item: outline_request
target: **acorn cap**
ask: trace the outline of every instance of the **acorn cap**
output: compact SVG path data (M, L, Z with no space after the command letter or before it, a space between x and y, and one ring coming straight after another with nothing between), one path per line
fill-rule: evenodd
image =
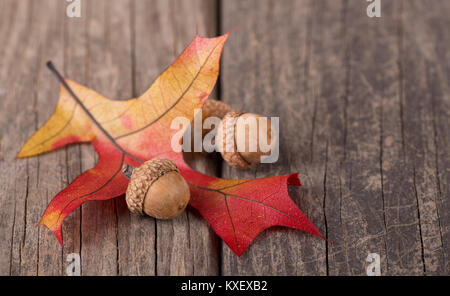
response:
M126 192L126 202L130 211L144 216L144 202L147 193L152 184L162 176L171 172L175 172L180 173L175 163L169 159L160 159L156 158L146 162L134 170Z
M227 104L217 100L209 99L208 98L203 105L202 110L202 124L207 118L212 117L216 117L220 119L221 119L229 112L234 110L228 105ZM202 135L203 137L213 129L202 128Z
M207 99L203 105L202 110L202 120L203 122L206 118L214 116L219 118L222 119L225 115L227 113L233 110L229 105L220 101L211 99Z
M243 113L243 112L235 110L229 112L223 117L216 136L216 144L222 146L220 151L223 158L230 166L241 169L247 169L251 167L251 163L250 163L243 158L237 150L237 144L235 140L235 127L237 120ZM234 144L234 147L229 146Z

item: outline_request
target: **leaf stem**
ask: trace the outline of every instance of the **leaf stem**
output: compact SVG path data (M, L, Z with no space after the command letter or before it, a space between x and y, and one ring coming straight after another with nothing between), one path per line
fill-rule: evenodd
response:
M129 179L131 179L131 177L135 169L135 167L128 164L124 164L122 167L122 174Z
M49 69L56 77L58 80L69 93L76 102L83 110L92 121L108 139L112 144L124 154L136 161L142 164L144 162L137 158L123 149L107 131L103 127L96 119L92 114L77 96L66 82L64 78L60 74L51 61L48 61L46 65Z

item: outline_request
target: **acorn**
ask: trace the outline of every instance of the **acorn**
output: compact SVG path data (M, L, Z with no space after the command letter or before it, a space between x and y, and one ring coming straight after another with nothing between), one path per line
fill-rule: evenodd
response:
M202 123L209 117L216 117L220 119L221 119L229 112L234 110L227 104L217 100L209 99L207 100L206 100L202 107ZM202 128L202 137L203 137L213 129Z
M229 106L229 105L220 101L211 99L207 99L209 100L206 100L202 107L202 121L203 121L207 118L212 116L217 117L221 119L229 112L234 110Z
M248 169L255 164L260 162L262 156L270 155L273 148L277 140L272 132L272 123L268 119L266 125L261 125L259 120L260 115L251 113L246 113L234 110L229 112L223 117L220 125L219 125L216 137L216 143L223 158L232 167L240 169ZM237 131L238 126L236 124L239 118L245 120L253 118L256 120L256 125L253 131L249 125L245 125L245 132L239 133ZM264 152L260 150L259 139L260 132L266 135L267 143L269 143L270 147L269 151ZM244 150L242 151L238 151L238 143L245 143ZM250 151L250 143L256 143L256 151Z
M177 217L185 210L190 198L190 193L188 184L181 175L175 163L169 159L161 159L155 158L144 163L139 167L134 169L128 165L123 166L123 174L128 177L131 176L126 193L126 202L130 211L141 215L145 214L158 219L171 219Z

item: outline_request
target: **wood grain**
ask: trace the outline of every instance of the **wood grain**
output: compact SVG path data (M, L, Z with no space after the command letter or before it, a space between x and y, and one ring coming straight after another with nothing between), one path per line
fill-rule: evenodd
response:
M448 142L449 134L440 128L438 137L438 125L445 124L447 116L436 118L437 112L448 112L448 91L448 71L449 63L448 59L449 39L449 33L444 28L448 26L448 19L449 5L442 3L440 7L430 6L432 1L415 1L411 3L405 1L403 5L402 24L402 58L400 62L403 69L403 115L406 159L413 166L413 177L418 209L418 217L420 225L423 263L423 273L431 275L449 273L448 262L449 255L448 226L448 200L449 196L443 197L440 185L440 173L445 174L446 169L439 165L439 160L448 165L448 148L443 147L442 143ZM437 149L447 149L447 158ZM447 53L442 52L445 47Z
M304 184L300 199L293 193L301 208L334 244L325 246L311 239L302 242L299 234L291 234L287 229L283 235L266 232L242 258L236 259L225 246L222 260L223 274L304 274L365 275L368 263L365 259L370 252L380 254L382 274L396 275L429 274L448 274L448 197L443 197L448 187L441 187L446 158L435 146L446 144L448 132L437 128L445 123L447 98L443 81L447 81L448 63L441 65L436 61L445 61L444 53L449 44L444 33L446 5L427 10L419 1L384 3L382 19L372 19L365 16L366 3L350 1L285 1L281 4L253 1L227 1L223 6L224 30L236 24L241 25L234 40L230 39L231 55L225 50L222 90L222 99L241 109L271 115L275 112L280 116L281 136L280 161L273 165L260 166L248 172L239 172L224 165L224 177L244 177L263 176L279 172L301 171ZM441 113L439 118L436 113L438 108ZM445 163L439 166L439 158Z
M403 94L402 83L403 71L400 60L403 51L401 47L402 25L401 21L402 3L398 2L385 7L389 13L387 20L382 25L377 26L376 35L371 38L378 40L379 46L385 50L375 52L378 63L383 66L384 71L378 73L374 71L370 72L371 90L381 99L380 114L380 158L385 228L386 258L386 273L394 275L421 275L423 271L422 250L420 242L420 228L417 213L417 204L415 196L412 165L405 160L403 132Z
M43 59L51 53L57 63L62 61L62 41L61 37L62 19L55 12L62 6L50 1L43 1L40 6L31 1L14 2L9 0L8 5L12 8L9 28L16 34L7 34L2 37L10 47L6 52L4 66L11 70L3 71L2 88L7 89L7 96L2 101L6 106L2 111L1 118L6 120L1 126L6 128L1 137L3 159L2 164L6 166L4 171L14 171L5 181L9 184L2 198L12 201L13 208L4 208L2 203L2 215L8 215L1 223L13 223L10 230L2 227L3 231L12 231L9 262L1 265L8 268L8 273L3 270L2 274L21 275L52 274L61 274L63 257L61 249L55 241L53 235L48 235L47 231L36 226L42 214L42 210L54 195L66 186L67 171L65 151L59 151L52 155L45 155L32 159L14 161L15 155L26 137L31 135L37 127L46 120L51 111L37 105L55 105L57 98L57 89L41 85L51 80L45 70ZM48 19L43 20L38 16L50 12ZM6 246L1 246L3 251Z
M381 275L450 275L450 158L449 154L450 66L448 54L450 50L450 2L443 0L382 1L382 18L369 18L366 14L367 1L345 0L244 0L211 1L207 0L112 0L82 1L82 18L67 18L65 1L0 0L0 44L0 77L0 170L4 173L0 181L0 275L66 275L68 253L81 254L81 275L366 275L368 253L381 255ZM126 99L140 95L192 40L196 32L203 36L215 36L236 28L225 46L220 81L213 97L229 103L237 109L280 118L280 157L277 163L257 166L248 171L233 170L216 155L185 154L185 158L196 170L226 178L261 177L299 171L303 187L288 189L292 199L333 244L300 232L284 228L273 228L262 233L241 257L237 257L213 232L205 220L191 208L173 221L159 221L130 214L122 197L107 201L86 203L67 217L63 224L64 250L47 228L36 226L50 200L79 175L96 163L97 155L90 145L75 145L33 158L16 160L15 155L23 144L50 116L58 99L57 82L44 65L50 59L63 74L113 99Z

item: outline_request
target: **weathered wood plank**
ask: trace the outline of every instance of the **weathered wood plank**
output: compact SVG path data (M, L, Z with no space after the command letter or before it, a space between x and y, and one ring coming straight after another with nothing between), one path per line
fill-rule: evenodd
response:
M314 206L323 208L324 221L323 234L335 244L327 244L324 256L327 275L339 274L339 267L346 255L343 251L343 240L346 236L343 226L343 222L340 208L342 207L342 183L341 176L342 164L346 157L348 133L347 125L348 118L349 72L348 17L348 3L344 1L315 1L312 16L311 34L312 38L308 60L308 72L307 82L309 99L314 101L312 128L309 140L309 156L311 169L315 169L317 173L310 176L312 186L310 190L316 190L321 202ZM303 258L306 262L309 258Z
M281 155L280 161L284 170L291 164L299 162L300 171L307 172L302 178L311 179L311 189L304 185L305 194L301 204L311 203L315 195L317 202L304 210L335 244L326 253L326 273L331 274L365 274L367 253L377 252L381 257L383 274L423 274L421 238L413 168L405 158L402 146L403 120L400 115L402 107L401 69L397 65L399 54L399 42L398 7L392 3L385 5L382 20L370 19L365 14L366 3L350 4L346 1L316 1L308 7L304 2L302 10L309 10L313 20L307 24L313 41L303 38L307 52L304 64L294 60L294 55L285 54L273 61L280 47L300 48L294 39L282 40L284 34L308 36L308 32L302 33L298 24L292 32L284 23L290 17L273 17L283 15L282 8L249 2L224 4L224 28L230 27L233 21L245 19L244 23L238 23L244 32L238 45L230 42L235 57L228 59L225 51L222 99L239 105L258 104L266 109L281 108L288 104L300 104L295 110L303 127L282 128L280 154L295 153L297 157L286 162ZM275 246L264 237L239 260L233 260L228 249L224 249L223 274L248 274L299 273L280 256L275 260L269 257ZM304 69L306 77L295 83L297 89L290 92L292 85L285 84L283 72L276 69L279 62L287 69L293 64ZM224 177L256 176L259 171L270 172L259 168L247 173L237 172L226 167ZM291 133L289 144L300 142L291 151L283 146L283 133ZM309 254L305 257L297 256L299 262L318 262L322 257ZM431 181L422 186L433 194L438 194ZM323 222L316 212L320 212L323 203L326 215ZM299 99L289 94L303 92ZM294 9L284 2L283 8ZM283 62L287 55L293 61ZM270 104L263 98L270 95ZM441 265L446 262L435 258ZM249 49L252 38L254 47ZM266 47L260 50L261 42ZM323 183L326 188L317 187ZM293 119L289 125L297 123ZM272 37L275 31L278 37ZM433 216L426 213L428 219Z
M2 223L13 223L12 236L5 241L10 242L10 263L1 264L8 269L2 270L2 274L23 275L50 274L59 274L62 268L61 252L49 252L50 248L57 247L58 243L53 240L49 242L46 235L41 233L41 228L36 227L47 201L47 194L64 187L63 180L65 173L56 168L66 167L64 153L57 153L47 158L51 164L45 160L47 156L31 159L15 161L15 155L26 140L36 129L38 125L42 123L41 112L36 106L41 103L48 104L53 96L49 96L48 88L41 88L40 84L46 79L43 71L46 66L41 62L50 50L50 45L60 49L52 52L61 60L62 53L58 35L61 19L56 12L62 7L55 2L44 1L38 5L31 1L23 1L19 4L15 1L7 1L4 6L11 7L12 11L5 10L12 18L7 17L10 31L2 37L4 44L8 44L7 49L3 52L5 60L2 64L2 69L9 69L2 72L1 88L6 90L6 95L2 102L2 128L2 152L3 158L2 165L6 171L10 171L7 178L1 178L7 189L2 195L2 199L9 199L14 206L12 208L2 204ZM43 20L38 16L50 12L52 16ZM11 233L2 224L2 232ZM49 163L51 170L45 171Z
M326 258L327 274L331 275L359 273L364 272L365 257L357 259L358 254L355 250L365 252L365 246L354 246L355 241L361 237L367 237L364 218L360 212L367 209L366 205L359 207L353 196L345 191L344 187L348 178L345 174L345 168L344 164L349 154L349 142L356 142L355 136L350 135L349 123L351 119L365 123L362 119L349 117L349 108L358 108L358 103L350 104L350 84L351 80L350 61L350 53L351 47L349 43L351 30L350 26L356 17L360 19L359 15L349 15L349 3L345 1L316 1L314 6L312 32L313 40L308 61L310 70L308 79L310 99L315 101L312 133L310 143L310 156L313 167L323 167L322 175L313 175L312 180L322 191L322 198L321 205L324 209L325 228L324 233L334 244L327 245ZM358 11L359 7L355 7L353 11Z
M134 19L135 79L135 95L138 95L147 89L152 81L176 58L195 36L197 23L200 35L216 36L216 12L215 1L202 0L190 1L162 1L135 1ZM153 248L156 253L155 275L213 275L218 273L218 256L217 239L204 219L188 211L175 219L168 221L155 221L156 245L146 245ZM200 160L193 166L197 169L212 174L216 171L215 164ZM150 217L145 220L153 221Z
M376 253L381 256L381 274L420 274L420 239L417 220L415 214L417 210L415 202L412 178L407 178L408 174L401 153L401 138L398 108L399 104L399 88L397 62L397 37L395 7L390 3L383 7L383 19L369 19L365 14L365 2L354 5L347 4L343 15L345 26L344 36L346 49L345 68L346 75L344 109L344 149L340 158L341 164L336 163L335 158L331 153L327 158L334 161L328 162L327 177L339 176L337 180L327 185L327 219L330 238L336 244L330 249L329 256L330 274L349 274L362 275L366 274L366 258L369 253Z
M335 245L327 245L326 255L327 274L338 274L339 262L343 260L342 245L342 240L345 236L342 226L341 213L338 209L342 206L341 173L342 164L346 156L348 88L349 81L347 29L348 23L347 19L348 3L344 1L315 1L311 36L313 36L308 63L310 68L308 80L310 98L315 101L313 123L314 129L311 133L310 152L311 163L316 167L323 167L322 176L313 176L312 182L321 190L323 195L321 205L324 210L325 227L324 233Z
M14 186L11 191L15 195L14 220L14 225L12 241L11 268L11 274L16 275L33 275L37 273L37 239L38 233L32 222L35 207L34 206L37 196L32 193L32 189L36 183L38 160L26 160L17 164L15 175L11 175L14 179ZM22 3L28 7L19 7L25 12L21 19L25 24L24 32L26 37L18 45L24 47L22 54L14 58L22 58L19 68L20 70L16 72L18 81L11 81L12 85L9 94L16 96L27 98L31 101L36 100L35 89L35 81L32 77L23 75L28 71L38 71L39 52L33 50L32 43L37 43L39 39L45 32L41 26L31 27L38 22L34 13L39 9L28 2L29 3ZM29 125L34 126L36 113L34 112L32 103L24 110L13 96L8 99L16 101L16 113L4 115L9 117L11 122L15 122L14 127L19 129L15 132L20 134L21 129L30 130ZM5 141L14 141L12 146L8 148L7 154L11 154L15 152L20 144L14 142L22 140L19 135L15 136L11 136ZM14 121L13 116L18 116ZM17 16L21 17L20 12Z
M387 268L382 270L382 274L395 275L419 275L423 273L422 249L420 241L420 231L414 187L412 166L405 159L402 126L402 102L403 98L402 83L403 70L399 62L401 53L401 39L402 26L400 20L402 5L399 1L386 3L383 10L384 14L383 22L374 27L375 35L371 37L377 40L378 45L375 49L374 56L379 70L369 72L367 76L371 91L381 99L380 122L381 126L380 151L382 185L386 239L386 258L383 266Z
M421 21L427 32L433 32L427 36L427 44L433 44L433 54L436 58L434 63L430 65L427 74L427 82L430 101L432 108L432 113L436 154L436 178L438 191L437 200L437 211L439 218L440 233L443 251L442 274L450 275L450 169L450 155L448 147L450 147L450 65L448 54L450 50L450 33L448 29L450 26L450 20L448 16L450 13L450 3L447 1L441 1L444 6L440 9L435 9L434 13L427 18L427 22ZM420 9L415 9L416 18L420 16Z
M449 249L448 231L450 223L448 214L449 206L448 195L442 195L440 174L448 175L448 147L442 146L449 140L448 125L443 130L444 124L448 122L448 106L449 102L448 93L448 53L449 49L448 16L450 12L450 7L447 2L441 0L439 5L432 1L403 1L401 63L403 70L403 115L405 142L405 149L407 161L413 166L413 176L418 208L418 216L420 224L423 262L423 272L430 275L437 274L446 274L450 272L448 263ZM445 149L446 153L436 150Z
M2 256L8 256L4 260L2 257L2 274L14 274L19 275L21 272L21 258L22 248L24 241L26 214L25 206L27 198L27 185L28 181L27 170L28 164L25 162L9 165L2 160L2 171L9 172L6 178L2 177L2 185L3 189L1 202L3 207L1 223L5 233L5 242L2 238ZM13 77L6 75L2 75L1 86L4 96L3 101L6 107L1 111L2 125L2 136L1 140L2 152L2 159L13 159L15 155L13 150L18 148L15 142L21 140L20 135L20 129L32 123L32 118L14 118L20 110L23 116L25 112L13 97L18 94L23 96L32 97L32 90L22 90L18 82L14 83L14 79L24 76L24 66L21 62L21 71L15 71ZM17 35L13 36L6 34L2 34L2 39L11 42L17 46L22 43L30 37L31 33L27 31L27 24L32 23L31 15L32 7L26 6L30 4L23 2L16 12L10 11L9 13L15 14L18 20L10 25L17 31ZM18 52L13 50L4 50L4 53L8 55L10 59L16 60L19 58L25 58L24 62L32 63L36 55L29 55L25 59L26 52L28 47L24 45ZM12 60L2 59L2 65L11 67L13 63ZM10 132L18 134L16 137L9 137ZM13 123L13 126L5 126L6 123ZM15 110L15 114L7 113L11 110ZM14 200L9 198L10 195L14 196ZM32 80L28 79L27 82L31 84ZM33 111L29 107L27 111Z

